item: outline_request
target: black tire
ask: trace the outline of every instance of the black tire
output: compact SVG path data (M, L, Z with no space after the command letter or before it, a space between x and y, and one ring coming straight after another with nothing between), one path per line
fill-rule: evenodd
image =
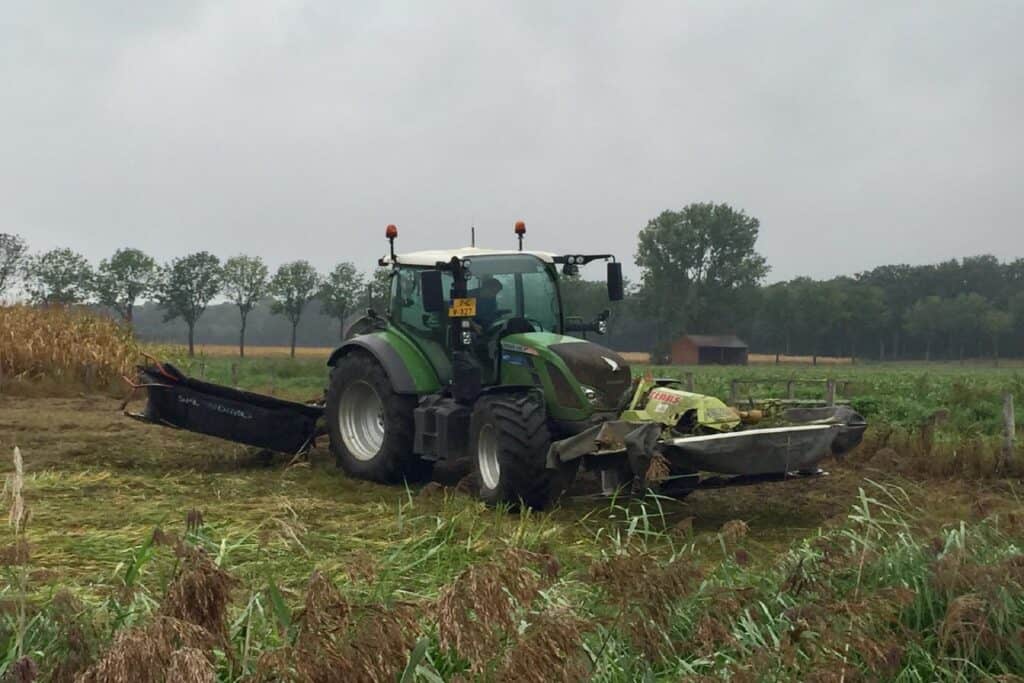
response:
M490 505L508 504L514 507L523 504L536 509L542 509L554 503L573 482L579 461L567 463L557 470L546 468L547 454L551 441L543 399L534 392L485 396L478 401L472 414L470 428L470 453L480 498ZM491 455L487 457L481 455L481 442Z
M415 397L394 393L385 371L370 354L355 352L342 357L332 371L327 396L325 414L331 449L338 466L354 477L386 483L423 480L429 476L431 465L414 454L413 450ZM383 428L382 436L373 428L367 415L373 411L377 416L377 425ZM376 400L376 411L367 408ZM361 408L365 411L362 417L355 411Z

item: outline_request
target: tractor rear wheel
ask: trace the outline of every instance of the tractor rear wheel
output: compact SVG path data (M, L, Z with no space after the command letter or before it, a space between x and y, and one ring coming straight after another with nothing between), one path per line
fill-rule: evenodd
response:
M556 501L573 482L579 461L568 462L558 469L549 469L545 466L551 439L546 420L546 410L542 399L533 393L487 395L478 401L471 416L470 435L470 449L480 498L490 505L507 504L514 506L524 504L532 508L544 508Z
M375 358L368 354L356 352L342 357L332 371L325 409L331 449L339 466L352 476L387 483L424 480L429 475L431 466L413 453L415 397L395 393L386 374Z

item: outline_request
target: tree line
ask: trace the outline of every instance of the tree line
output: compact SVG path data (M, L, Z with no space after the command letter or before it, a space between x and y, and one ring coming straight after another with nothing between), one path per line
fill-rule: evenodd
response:
M903 359L961 359L966 355L999 357L1001 353L1024 356L1024 257L1004 262L992 255L971 256L930 265L886 265L859 273L821 280L802 277L766 285L770 267L756 249L760 221L725 204L693 203L677 211L664 211L640 229L634 262L640 267L640 281L630 287L626 300L613 305L614 315L609 328L612 345L623 350L649 351L664 359L673 340L686 333L707 334L736 333L749 343L751 350L786 355L868 357L880 360ZM586 318L608 306L601 283L568 279L563 287L567 308Z
M903 358L963 358L966 353L998 357L1001 349L1024 354L1024 258L1003 262L991 255L972 256L931 265L889 265L820 281L805 277L764 285L769 267L755 249L759 221L726 205L696 204L677 212L665 212L642 229L636 258L643 274L637 302L662 323L673 327L667 339L683 332L737 332L756 350L799 355L868 356L881 360Z
M59 248L38 254L29 254L25 240L16 235L0 233L0 298L18 282L31 302L40 305L76 305L94 303L111 309L127 323L132 324L136 307L146 300L155 300L162 311L164 322L179 319L187 325L189 354L194 355L196 324L214 299L220 295L237 307L239 316L238 352L244 357L247 320L255 305L268 300L272 312L287 319L291 327L291 356L295 354L296 330L308 305L315 300L319 301L320 312L338 321L339 338L343 333L346 318L363 302L380 307L386 298L387 272L380 270L365 276L351 262L341 262L323 276L306 260L284 263L273 274L259 256L238 255L223 261L206 251L196 252L161 265L152 257L135 248L120 249L94 267L84 256L66 248Z
M961 359L966 355L1024 355L1024 258L1004 262L991 255L972 256L931 265L889 265L823 280L802 277L766 285L770 267L755 247L761 226L756 218L726 204L696 203L658 214L639 230L635 261L640 270L640 281L629 284L625 301L614 303L607 344L622 350L649 351L662 358L675 338L684 333L735 333L747 340L753 350L788 355L873 357L880 360L919 358ZM85 258L66 248L31 256L21 238L0 233L0 298L17 278L31 300L39 304L97 302L131 323L135 306L144 299L155 300L166 320L181 319L187 324L190 354L194 347L195 324L218 294L238 308L240 354L244 352L247 319L260 301L290 322L292 354L299 322L311 301L318 300L321 313L336 320L340 338L347 317L365 301L378 310L386 309L388 271L379 269L365 275L345 261L323 276L304 260L283 264L272 276L260 257L236 256L223 261L203 251L160 264L137 249L122 249L93 268ZM609 305L603 283L573 276L562 278L563 306L567 314L589 319Z

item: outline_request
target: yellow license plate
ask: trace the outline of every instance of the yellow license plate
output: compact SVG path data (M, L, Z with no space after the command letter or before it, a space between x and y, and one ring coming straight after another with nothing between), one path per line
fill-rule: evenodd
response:
M457 298L453 300L448 313L449 317L474 317L476 314L476 298Z

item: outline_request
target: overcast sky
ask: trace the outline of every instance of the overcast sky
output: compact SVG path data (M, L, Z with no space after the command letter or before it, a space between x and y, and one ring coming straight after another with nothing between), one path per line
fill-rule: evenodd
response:
M6 0L0 9L0 231L20 233L35 251L67 245L95 261L124 246L135 246L163 259L203 249L221 256L260 254L272 265L303 257L324 271L342 259L368 269L385 248L384 225L397 223L401 250L465 245L473 223L481 246L512 247L514 220L526 220L528 246L557 251L614 251L632 267L636 233L657 213L696 201L724 201L761 219L760 250L773 268L770 279L849 273L891 262L923 263L989 251L1004 259L1024 256L1022 159L1024 155L1024 2L598 2L472 2L81 1Z

